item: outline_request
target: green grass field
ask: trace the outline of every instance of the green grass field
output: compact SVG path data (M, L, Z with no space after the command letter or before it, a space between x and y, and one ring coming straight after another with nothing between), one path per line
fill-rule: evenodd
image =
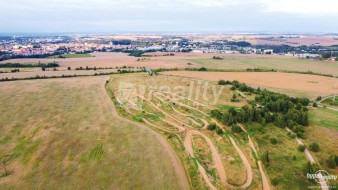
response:
M166 152L152 132L146 128L141 128L121 120L117 116L112 114L112 108L103 86L107 77L87 77L81 78L22 81L0 83L0 151L1 155L6 154L15 154L15 159L8 164L7 168L14 171L11 175L0 178L0 189L132 189L181 189L180 184L172 163ZM1 166L0 173L4 173Z
M279 189L283 190L286 189L301 190L312 184L307 180L303 171L307 161L305 154L297 150L298 145L295 140L288 137L286 130L277 127L270 124L264 127L257 124L252 123L247 125L246 124L248 131L256 141L259 147L260 157L267 151L269 151L270 163L267 167L266 165L265 168L269 177L271 181L276 181L277 185L273 186L274 189ZM278 142L276 145L270 144L270 138L276 138Z
M241 70L249 68L257 68L267 69L286 70L291 71L306 72L311 71L316 73L329 74L336 76L338 76L338 62L330 62L324 61L308 60L292 58L243 58L239 57L237 58L226 58L222 60L215 60L211 58L205 59L187 59L184 61L194 63L202 67L202 66L208 68L214 69Z
M60 56L64 57L65 58L80 58L93 57L89 54L61 54ZM54 56L50 56L47 58L59 58L59 55L55 55Z
M323 105L331 106L338 107L338 98L333 99L333 97L331 98L326 99L320 103L324 104Z
M319 109L311 110L309 112L309 119L310 125L317 126L325 127L326 128L330 128L334 129L338 131L338 112L336 111L323 108L317 108Z

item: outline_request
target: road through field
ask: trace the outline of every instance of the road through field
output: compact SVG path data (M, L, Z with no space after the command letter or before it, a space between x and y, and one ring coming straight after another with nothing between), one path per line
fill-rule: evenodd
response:
M118 114L116 109L108 93L106 93L105 100L106 98L106 103L109 105L111 113L119 120L141 128L148 129L150 133L152 133L157 139L163 148L163 149L171 159L173 167L174 167L177 175L180 181L182 188L182 189L186 190L190 189L190 186L183 166L179 158L176 153L173 149L168 143L165 139L164 137L143 125L139 123L137 123L122 117ZM102 84L102 90L106 91L105 86L105 84ZM109 77L107 77L108 81Z

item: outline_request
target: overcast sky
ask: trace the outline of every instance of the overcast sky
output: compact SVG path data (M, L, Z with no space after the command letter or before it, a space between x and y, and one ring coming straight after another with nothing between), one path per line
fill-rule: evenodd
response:
M331 32L338 33L338 0L0 0L0 19L1 23L0 32L87 32L91 33L98 32L110 33L121 32L293 32L310 33L323 32L327 33Z

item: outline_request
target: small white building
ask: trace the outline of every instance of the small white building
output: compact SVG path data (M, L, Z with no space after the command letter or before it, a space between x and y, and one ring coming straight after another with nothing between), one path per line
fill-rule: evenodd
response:
M265 49L267 50L263 50L263 54L273 54L273 49Z

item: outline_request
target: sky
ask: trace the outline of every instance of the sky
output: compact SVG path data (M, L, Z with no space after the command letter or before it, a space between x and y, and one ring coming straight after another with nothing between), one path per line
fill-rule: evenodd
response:
M12 32L23 33L103 33L142 32L170 32L201 33L206 32L210 33L229 32L260 32L283 33L338 33L338 0L217 0L0 0L0 23L1 21L0 33L8 33Z

